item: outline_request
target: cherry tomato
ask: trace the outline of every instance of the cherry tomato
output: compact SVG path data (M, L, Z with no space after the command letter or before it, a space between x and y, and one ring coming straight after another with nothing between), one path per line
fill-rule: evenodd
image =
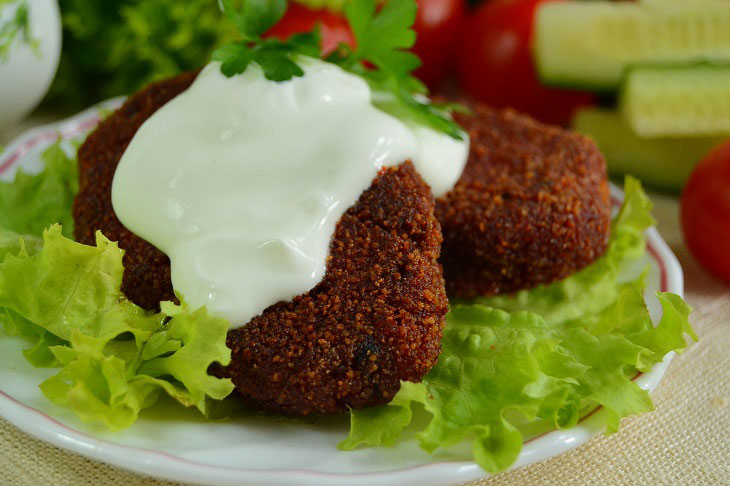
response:
M319 10L313 10L293 2L289 2L285 15L263 37L275 37L285 40L293 34L312 30L319 23L322 40L322 46L324 54L331 53L341 42L354 46L354 38L348 23L341 15L325 9Z
M692 253L705 268L730 284L730 141L722 144L709 153L693 171L682 193L680 212L685 242Z
M413 50L421 59L424 64L413 73L431 87L439 83L453 65L454 52L463 22L466 8L464 0L416 0L419 7L414 25L417 37Z
M413 51L422 59L423 64L414 74L431 86L437 84L444 76L451 66L454 45L457 41L465 11L465 0L417 0L419 7L414 25L417 38ZM326 10L313 10L290 1L287 10L283 18L266 33L265 37L276 37L284 40L295 33L310 31L315 25L320 24L324 54L333 51L339 43L354 45L354 38L347 22L342 15Z
M540 120L549 123L566 124L577 107L594 102L593 94L547 88L540 84L535 71L531 51L534 12L537 6L554 0L494 0L479 7L476 12L465 24L458 54L458 72L461 83L467 92L476 98L497 107L511 107L528 113Z

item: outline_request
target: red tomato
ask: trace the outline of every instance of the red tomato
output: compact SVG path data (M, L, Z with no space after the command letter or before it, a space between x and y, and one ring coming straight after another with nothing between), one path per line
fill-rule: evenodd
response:
M417 37L413 50L421 59L423 64L414 74L430 86L434 86L443 79L445 75L452 66L454 51L462 26L466 8L464 0L417 0L419 8L414 25Z
M534 12L537 6L554 0L494 0L481 6L465 24L458 55L458 72L462 85L468 93L480 100L497 107L511 107L528 113L540 120L549 123L566 124L577 107L594 102L593 94L547 88L540 84L534 68L531 51Z
M313 29L315 25L319 24L322 38L322 47L325 54L332 52L340 43L354 45L354 39L348 23L342 16L325 9L319 10L313 10L293 2L289 2L285 15L263 37L275 37L284 40L296 33L307 32Z
M453 54L453 48L457 40L465 10L465 0L417 0L419 7L414 25L417 35L417 40L413 50L421 59L423 64L414 74L431 86L441 80L450 67ZM339 43L354 45L354 39L347 21L339 14L326 10L312 10L290 1L287 10L283 18L266 33L265 37L276 37L284 40L295 33L310 31L315 25L320 24L323 43L323 50L325 54L334 50Z
M718 277L730 283L730 141L722 144L709 153L693 171L683 191L681 199L681 220L685 241L689 249L703 266Z

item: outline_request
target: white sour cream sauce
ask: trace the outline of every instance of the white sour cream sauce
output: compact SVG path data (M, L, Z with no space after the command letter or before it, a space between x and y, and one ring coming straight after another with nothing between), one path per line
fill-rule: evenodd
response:
M468 143L424 127L411 127L372 106L370 89L363 80L330 63L307 58L300 61L305 75L282 83L266 80L260 68L252 63L243 74L228 78L221 74L218 62L207 65L189 88L162 107L141 126L122 157L113 179L112 196L114 210L123 225L170 256L173 285L193 309L205 305L211 313L227 318L234 327L241 327L269 306L311 290L323 278L331 238L338 220L369 186L382 167L396 165L410 159L437 196L448 191L459 178L467 158Z

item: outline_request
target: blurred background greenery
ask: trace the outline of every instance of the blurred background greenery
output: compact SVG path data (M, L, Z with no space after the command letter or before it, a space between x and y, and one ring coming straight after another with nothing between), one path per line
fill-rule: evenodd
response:
M730 41L726 31L730 14L730 0L555 1L551 0L416 0L419 8L414 27L418 36L414 50L424 62L416 73L436 93L452 97L476 99L497 107L512 107L544 122L568 126L593 138L607 157L610 173L620 179L626 172L637 176L650 186L671 192L680 191L696 164L712 149L730 136ZM40 108L66 116L105 99L133 93L151 82L203 67L216 47L236 38L236 27L221 14L218 0L59 0L63 40L59 68ZM341 12L345 0L290 0L285 16L267 35L282 37L321 25L325 50L343 42L354 42ZM0 0L0 14L10 4L19 5L14 19L0 19L0 66L4 49L8 51L15 37L29 39L24 6L31 0ZM678 67L668 71L667 63Z
M46 105L70 110L81 108L100 100L132 92L149 83L181 72L200 68L207 60L214 47L236 37L236 27L223 19L216 0L59 0L63 26L63 45L61 58L57 74L45 101Z

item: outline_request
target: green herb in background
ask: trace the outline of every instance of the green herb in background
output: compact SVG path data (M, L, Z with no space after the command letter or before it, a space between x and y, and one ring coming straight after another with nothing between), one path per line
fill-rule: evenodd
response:
M183 2L172 0L59 0L63 26L63 47L58 71L45 101L46 106L72 111L84 108L97 101L134 92L150 83L187 71L199 69L208 61L213 50L238 38L238 29L221 14L217 0L187 0ZM340 12L345 0L295 0L313 8L328 8ZM0 0L1 7L19 0Z
M236 26L225 20L220 11L217 0L157 0L153 1L135 0L59 0L63 25L63 49L58 71L46 100L47 104L69 110L79 109L99 100L131 93L152 82L184 72L198 69L205 64L214 48L235 38L237 33Z

